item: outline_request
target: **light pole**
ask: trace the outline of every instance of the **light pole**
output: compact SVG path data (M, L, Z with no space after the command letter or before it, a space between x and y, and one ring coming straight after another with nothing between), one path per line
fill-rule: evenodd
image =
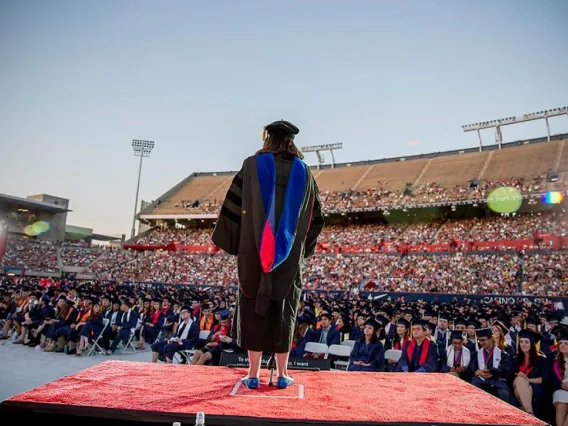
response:
M135 237L135 226L140 184L142 167L143 157L149 157L154 147L154 141L138 140L132 140L132 145L135 157L139 155L140 159L138 177L134 208L133 223L132 222L131 238Z

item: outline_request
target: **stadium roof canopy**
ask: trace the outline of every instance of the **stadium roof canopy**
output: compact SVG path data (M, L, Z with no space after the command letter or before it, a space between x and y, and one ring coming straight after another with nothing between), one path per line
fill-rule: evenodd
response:
M0 205L10 206L9 207L26 209L35 211L39 211L53 213L62 213L69 212L72 211L63 207L51 204L41 202L24 198L17 197L5 194L0 194Z

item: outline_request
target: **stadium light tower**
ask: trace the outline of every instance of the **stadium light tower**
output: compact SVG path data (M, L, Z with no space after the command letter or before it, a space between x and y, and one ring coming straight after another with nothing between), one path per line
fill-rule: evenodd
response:
M154 141L138 140L132 140L132 146L134 155L140 157L138 177L134 207L133 224L132 222L131 238L135 237L135 226L140 184L142 167L143 157L149 157L154 147Z

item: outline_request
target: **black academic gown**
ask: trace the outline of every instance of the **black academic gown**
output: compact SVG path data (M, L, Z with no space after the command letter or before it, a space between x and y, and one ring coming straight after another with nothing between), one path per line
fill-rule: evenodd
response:
M305 187L299 189L301 200L295 228L290 230L293 239L289 254L282 263L270 272L264 273L259 255L265 223L265 202L260 181L266 186L267 179L259 178L258 166L259 154L246 159L240 172L235 176L224 201L213 235L213 242L228 253L238 256L239 291L233 324L233 333L240 347L246 350L285 353L290 352L301 291L301 276L303 259L314 254L317 238L324 225L317 185L309 169L305 167ZM290 198L285 202L288 182L291 174L294 157L290 154L275 154L275 224L277 233L284 208L289 209Z

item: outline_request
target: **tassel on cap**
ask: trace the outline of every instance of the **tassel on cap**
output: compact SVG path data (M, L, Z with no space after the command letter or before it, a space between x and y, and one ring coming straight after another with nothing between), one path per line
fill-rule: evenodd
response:
M265 142L267 137L267 132L266 127L263 127L262 134L262 141Z

